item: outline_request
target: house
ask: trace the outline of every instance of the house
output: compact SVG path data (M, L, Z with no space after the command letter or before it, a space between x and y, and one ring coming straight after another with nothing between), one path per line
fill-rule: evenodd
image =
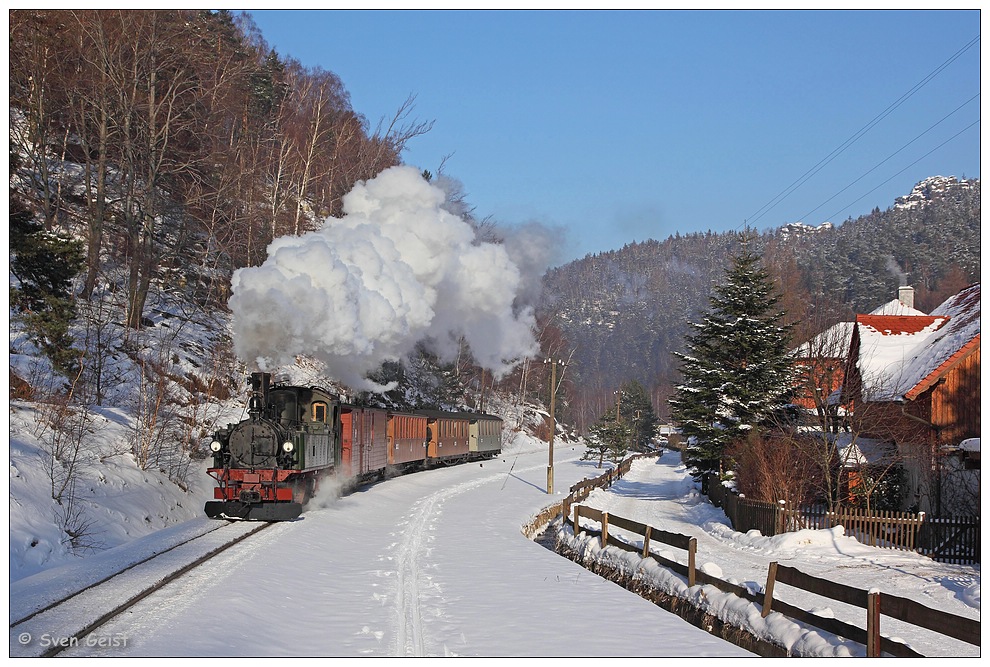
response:
M798 378L797 386L793 402L809 413L816 415L818 424L824 424L830 432L839 432L846 418L838 399L844 379L849 353L849 349L855 322L846 321L835 324L792 351ZM913 308L913 288L902 285L898 293L898 298L884 304L869 314L877 316L922 316L926 314Z
M864 438L884 440L896 446L906 477L907 494L903 505L938 515L979 511L980 364L980 284L971 285L944 302L929 315L917 312L858 315L851 333L842 400L851 404L853 432Z

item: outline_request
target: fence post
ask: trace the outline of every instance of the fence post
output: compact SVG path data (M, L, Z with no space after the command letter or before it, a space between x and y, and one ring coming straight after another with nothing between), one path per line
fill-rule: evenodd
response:
M693 587L696 582L696 560L697 538L691 537L689 541L688 552L688 583L689 587Z
M651 526L647 525L644 535L644 540L643 547L642 558L648 558L650 554L650 538L652 530Z
M601 521L602 525L601 543L601 547L604 549L607 545L608 529L608 513L603 512Z
M769 566L767 582L765 588L765 592L762 613L762 617L765 618L770 614L773 596L773 591L778 563L776 562L771 562Z
M881 637L880 632L880 591L873 591L868 593L867 604L867 657L881 657L880 641Z
M573 528L574 536L577 537L580 531L579 527L579 523L580 511L581 506L578 504L573 506Z

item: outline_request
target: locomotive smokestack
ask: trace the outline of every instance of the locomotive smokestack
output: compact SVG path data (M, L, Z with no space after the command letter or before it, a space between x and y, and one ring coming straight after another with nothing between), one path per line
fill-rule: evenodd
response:
M253 372L249 378L251 385L251 395L249 402L248 410L252 419L259 419L265 408L268 404L268 400L271 377L269 373L259 372Z

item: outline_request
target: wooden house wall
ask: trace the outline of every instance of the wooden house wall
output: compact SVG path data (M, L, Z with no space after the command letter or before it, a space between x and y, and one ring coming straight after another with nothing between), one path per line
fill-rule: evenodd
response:
M980 437L980 349L978 348L955 367L927 393L931 394L930 402L932 423L941 428L940 437L940 445L957 444L965 438Z

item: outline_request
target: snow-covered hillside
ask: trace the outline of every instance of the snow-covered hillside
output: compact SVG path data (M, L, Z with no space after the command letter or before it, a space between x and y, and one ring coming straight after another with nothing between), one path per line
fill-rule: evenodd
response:
M119 409L91 409L83 424L93 444L80 452L72 492L63 494L61 504L53 500L53 464L56 470L55 483L65 476L61 463L52 460L52 434L38 413L46 408L37 404L15 401L10 404L9 545L9 577L12 582L53 567L80 560L170 526L201 516L205 500L212 495L212 481L205 473L206 460L193 461L184 489L157 469L141 470L131 452L121 450L133 429L132 418Z

